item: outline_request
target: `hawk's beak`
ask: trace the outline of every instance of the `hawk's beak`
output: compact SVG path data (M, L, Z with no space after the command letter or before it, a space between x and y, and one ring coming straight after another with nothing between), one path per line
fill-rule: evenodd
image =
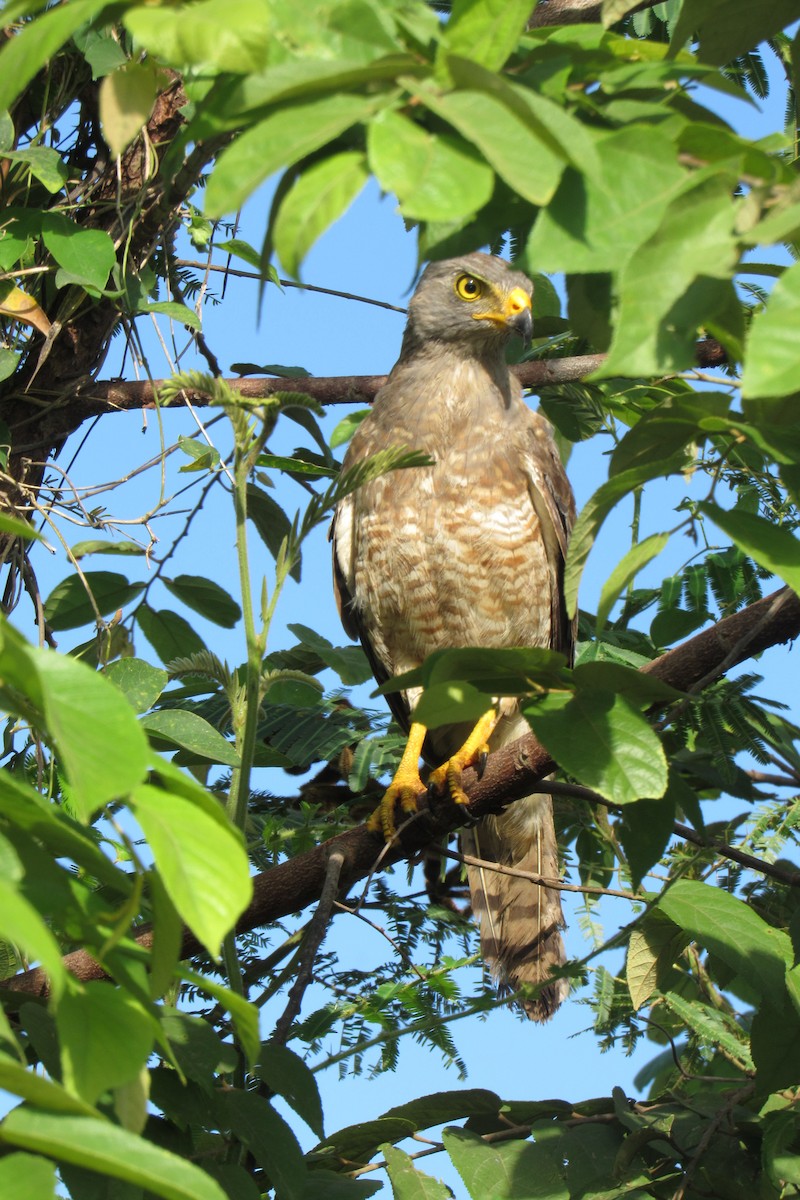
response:
M531 298L524 289L518 287L512 290L503 305L506 322L521 338L526 346L530 343L533 329L533 324L531 306Z
M512 290L505 299L500 311L474 314L475 319L490 320L499 326L509 328L518 334L526 345L531 341L533 326L531 307L531 298L523 288L517 287Z

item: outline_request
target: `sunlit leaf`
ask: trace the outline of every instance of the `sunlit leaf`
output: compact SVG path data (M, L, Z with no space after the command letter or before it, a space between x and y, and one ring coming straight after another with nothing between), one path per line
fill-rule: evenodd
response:
M252 892L246 855L240 838L219 809L219 817L213 816L207 802L203 806L173 792L145 785L136 790L132 798L132 807L149 843L165 887L182 918L213 956L217 956L223 938L249 902Z
M101 1175L126 1181L168 1200L226 1200L223 1191L213 1179L191 1162L125 1130L107 1120L39 1111L26 1106L14 1109L0 1125L0 1142L53 1157L58 1160L84 1167Z

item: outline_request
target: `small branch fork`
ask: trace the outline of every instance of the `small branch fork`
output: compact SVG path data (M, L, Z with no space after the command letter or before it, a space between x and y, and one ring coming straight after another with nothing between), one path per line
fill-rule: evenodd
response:
M287 1006L276 1023L271 1039L272 1043L282 1045L288 1040L293 1022L300 1012L304 993L312 979L313 965L328 929L339 890L339 883L344 862L344 855L341 848L334 846L329 855L324 883L317 908L305 931L298 958L298 973L289 992Z
M682 691L690 691L701 681L721 674L723 663L726 669L774 645L792 640L800 635L800 599L786 587L733 614L649 663L644 670ZM557 766L532 734L493 753L480 780L474 770L465 771L464 784L471 803L463 813L449 805L436 808L407 826L402 839L387 846L383 866L411 857L456 828L460 820L470 820L497 811L533 791ZM375 836L363 825L254 877L254 899L237 924L237 932L243 933L299 911L320 899L329 877L331 854L341 855L339 896L373 871L379 847ZM104 977L104 968L82 949L65 956L65 966L82 982ZM38 968L17 975L5 985L20 996L48 994L46 974ZM710 848L764 874L774 874L775 868L726 845L714 843ZM183 935L182 958L203 952L202 948L188 929ZM683 825L675 831L705 847L705 838ZM141 933L136 941L146 949L152 946L152 932ZM782 881L800 885L800 873L787 878L782 874ZM328 918L320 906L322 934ZM336 888L331 884L331 894L336 898Z

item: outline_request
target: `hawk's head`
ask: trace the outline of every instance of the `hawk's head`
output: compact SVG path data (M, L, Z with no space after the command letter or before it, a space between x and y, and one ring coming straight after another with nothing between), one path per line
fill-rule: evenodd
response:
M457 258L433 263L426 268L410 303L407 336L416 345L430 340L502 346L514 332L529 342L532 331L531 299L532 283L524 274L511 268L504 259L481 253L474 253Z

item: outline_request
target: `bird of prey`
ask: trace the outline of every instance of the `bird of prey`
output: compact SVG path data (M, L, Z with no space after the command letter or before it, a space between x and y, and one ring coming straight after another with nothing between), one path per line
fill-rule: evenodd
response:
M416 667L433 651L454 647L549 647L571 655L574 632L564 609L562 579L567 540L574 518L574 500L547 422L523 403L520 385L507 367L504 350L512 334L531 339L531 281L497 257L475 253L428 265L411 300L399 359L349 446L344 469L390 445L427 452L434 465L405 469L368 481L338 505L333 526L335 587L346 632L362 641L378 682ZM502 988L539 985L523 1005L530 1018L545 1021L565 997L569 985L550 973L564 962L563 917L558 890L491 869L492 863L558 879L558 854L549 795L537 794L515 802L501 815L487 817L461 835L463 849L489 865L468 868L472 907L480 923L482 954ZM391 832L393 805L411 812L425 787L419 776L419 757L437 765L432 784L461 801L460 769L529 731L515 699L500 698L464 743L464 727L425 728L412 720L418 689L388 696L395 718L410 732L407 747L381 809L385 831Z

